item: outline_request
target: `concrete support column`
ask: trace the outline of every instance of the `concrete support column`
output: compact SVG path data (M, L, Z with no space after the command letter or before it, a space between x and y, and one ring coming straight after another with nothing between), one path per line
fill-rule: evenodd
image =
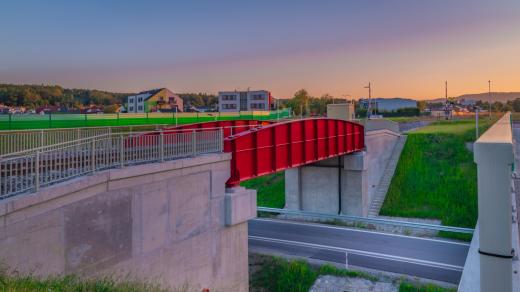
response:
M292 168L285 171L285 208L291 210L301 210L301 166L296 168Z
M370 200L368 194L368 189L369 185L368 180L368 169L367 156L366 152L357 152L343 157L344 161L344 166L341 179L341 214L357 216L367 216L369 208Z

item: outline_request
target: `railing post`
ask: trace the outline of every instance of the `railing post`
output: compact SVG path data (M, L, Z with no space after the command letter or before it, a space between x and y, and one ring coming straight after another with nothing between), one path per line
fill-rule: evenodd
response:
M223 152L224 146L224 131L223 127L220 127L219 132L220 138L219 136L220 142L220 147L219 152Z
M94 173L96 169L95 170L96 165L95 160L96 157L94 156L96 155L95 150L95 140L96 139L92 138L91 145L91 171Z
M39 150L36 151L35 168L35 190L36 192L39 191L40 183L39 184L40 170L39 172L40 166L39 168L40 160L40 154Z
M40 145L38 146L43 147L44 145L44 131L42 130L40 130Z
M120 143L119 152L120 158L119 156L120 164L120 168L123 168L124 166L124 136L122 133L120 136Z
M197 143L196 135L196 131L194 130L192 130L192 156L195 156L196 154L196 141Z
M162 130L161 129L159 138L160 148L160 161L163 162L164 160L164 134Z

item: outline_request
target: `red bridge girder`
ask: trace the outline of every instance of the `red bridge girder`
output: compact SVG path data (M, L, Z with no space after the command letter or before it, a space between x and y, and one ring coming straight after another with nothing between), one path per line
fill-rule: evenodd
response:
M247 131L254 127L259 127L269 125L275 122L270 121L250 120L222 120L220 121L216 121L196 123L190 124L180 125L173 127L167 127L162 130L166 133L168 133L168 130L173 130L177 131L182 130L199 130L204 129L223 128L223 134L224 138L229 136L238 134L242 132Z
M224 151L232 153L231 168L231 176L225 184L229 187L238 185L241 181L267 174L337 156L364 150L364 129L362 125L352 122L340 120L321 118L313 119L295 120L273 124L248 130L235 135L229 136L224 140Z

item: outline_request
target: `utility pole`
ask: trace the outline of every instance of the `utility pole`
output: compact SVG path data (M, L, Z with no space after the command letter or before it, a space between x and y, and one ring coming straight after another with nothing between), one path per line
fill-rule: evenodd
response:
M448 92L448 84L446 80L445 82L445 119L448 120L450 118L451 114L450 107L449 109Z
M489 107L489 119L491 119L491 111L492 113L491 106L491 89L490 91L491 82L492 81L488 80L488 91Z
M368 100L367 113L366 119L368 120L370 119L371 111L371 83L369 82L368 86L363 87L366 88L368 88L369 94Z

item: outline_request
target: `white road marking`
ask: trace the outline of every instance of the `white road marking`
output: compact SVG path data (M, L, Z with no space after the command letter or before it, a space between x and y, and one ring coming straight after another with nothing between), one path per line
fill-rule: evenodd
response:
M282 224L290 224L297 225L310 226L322 228L351 231L365 233L378 234L388 236L401 237L411 239L420 240L450 244L465 246L469 247L470 244L452 241L436 239L424 238L404 235L398 234L386 233L377 231L373 231L356 229L345 227L341 227L324 224L316 223L309 222L309 223L298 222L278 219L260 218L256 218L251 221L262 221L275 223Z
M317 244L299 242L287 240L276 239L254 236L249 236L249 239L267 242L276 243L299 246L322 249L347 253L370 257L402 262L420 265L430 267L442 268L442 269L455 271L459 272L463 270L463 266L459 266L436 262L405 257L389 255L385 254L365 251L352 249L329 246Z

